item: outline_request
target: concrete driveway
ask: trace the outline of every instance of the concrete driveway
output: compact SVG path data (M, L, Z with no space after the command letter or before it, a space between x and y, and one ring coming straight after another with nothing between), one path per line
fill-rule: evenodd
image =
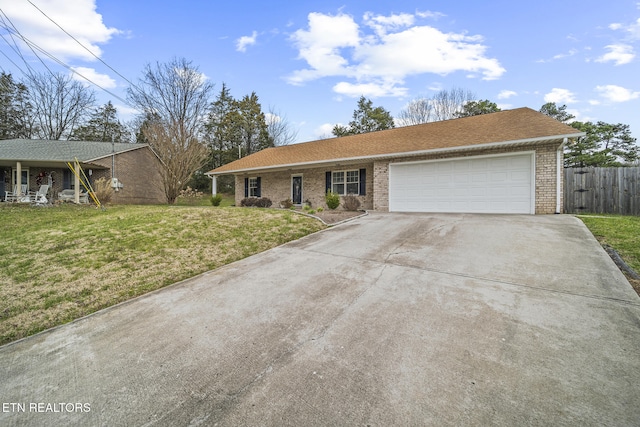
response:
M47 332L0 348L0 425L217 425L221 426L398 425L581 425L639 425L640 409L640 299L580 221L570 216L533 216L373 214L277 248Z

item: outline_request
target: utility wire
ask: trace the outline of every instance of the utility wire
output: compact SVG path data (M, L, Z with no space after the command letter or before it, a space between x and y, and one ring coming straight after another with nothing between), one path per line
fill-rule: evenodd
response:
M31 41L21 34L5 13L0 8L0 12L12 26L10 27L7 25L4 19L0 15L0 22L2 22L4 27L9 33L16 47L14 49L9 42L5 39L5 41L21 58L29 70L29 74L35 73L24 57L13 37L14 34L22 40L30 49L33 53L49 72L51 75L55 75L38 54L36 51L37 50L58 64L114 97L128 106L134 108L128 101L96 83L53 55L44 50L35 43ZM24 75L24 71L20 70ZM122 77L117 71L116 73ZM129 81L125 78L128 83Z
M75 37L67 31L43 11L34 4L31 0L27 0L30 4L68 36L74 40L77 43L91 55L115 73L128 83L133 87L136 87L132 82L116 70L95 54Z

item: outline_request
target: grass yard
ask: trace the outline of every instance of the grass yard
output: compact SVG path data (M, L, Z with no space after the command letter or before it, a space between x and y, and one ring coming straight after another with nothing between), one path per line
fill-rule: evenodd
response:
M582 220L599 242L604 245L608 245L615 249L628 266L632 268L635 272L640 274L640 217L634 216L620 216L619 215L579 215L578 218ZM640 295L640 281L631 279L629 280L638 294Z
M325 227L318 221L286 210L188 206L112 206L103 211L87 206L66 205L48 208L9 205L0 207L0 320L0 345L67 322L98 310L304 236Z

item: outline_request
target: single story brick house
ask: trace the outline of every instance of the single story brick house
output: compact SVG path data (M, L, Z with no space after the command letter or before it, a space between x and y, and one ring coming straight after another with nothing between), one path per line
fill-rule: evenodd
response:
M289 198L296 204L309 203L313 206L325 206L324 196L329 189L342 195L355 194L360 199L362 208L377 211L408 212L447 212L545 214L560 213L562 209L563 148L570 140L585 135L569 126L529 108L520 108L489 114L429 123L337 138L327 139L266 149L217 168L207 173L213 180L214 194L217 175L235 175L236 205L245 197L267 197L276 204Z
M27 185L28 191L37 191L41 185L51 185L47 196L48 200L56 200L60 191L67 189L76 189L75 176L67 166L67 162L73 163L77 160L92 184L101 177L109 179L117 178L116 186L112 199L112 203L125 204L147 204L166 203L159 169L160 161L147 144L139 144L81 141L12 139L0 141L0 200L4 200L5 191L12 191L21 176L21 184Z

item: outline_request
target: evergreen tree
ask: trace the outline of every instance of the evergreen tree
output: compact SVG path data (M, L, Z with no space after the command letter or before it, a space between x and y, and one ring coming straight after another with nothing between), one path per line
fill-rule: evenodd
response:
M34 130L33 109L29 101L28 90L24 84L14 81L12 75L2 72L0 75L0 139L15 139L24 138L28 139L33 136Z
M553 102L548 102L541 107L539 111L544 114L557 120L563 123L567 123L576 117L566 111L567 107L565 104L559 107Z
M358 101L357 108L353 114L353 119L349 122L348 126L335 125L332 132L336 137L359 134L393 128L395 127L394 121L392 115L382 107L373 107L372 101L367 99L362 95Z
M458 118L467 117L485 114L497 112L502 110L494 103L488 100L482 100L480 101L470 101L464 104L462 111L455 112L455 117Z
M567 146L565 153L565 167L613 167L630 165L640 157L639 148L636 144L636 138L632 137L629 125L621 124L611 124L600 121L596 123L575 121L571 126L587 134Z
M117 111L110 101L103 106L96 108L90 117L87 123L77 128L72 134L70 138L72 140L86 141L119 142L130 142L130 134L124 125L118 120Z

